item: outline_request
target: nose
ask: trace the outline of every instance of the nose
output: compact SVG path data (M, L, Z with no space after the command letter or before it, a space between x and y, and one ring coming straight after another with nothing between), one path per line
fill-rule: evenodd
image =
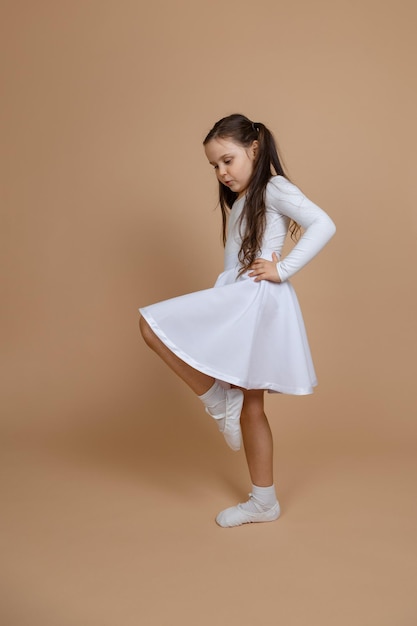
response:
M218 168L218 176L220 177L224 177L226 173L226 169L225 165L219 165Z

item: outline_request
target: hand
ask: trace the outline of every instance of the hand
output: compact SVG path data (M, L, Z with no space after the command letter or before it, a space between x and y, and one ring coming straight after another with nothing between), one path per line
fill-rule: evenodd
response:
M277 254L273 251L272 257L272 261L266 260L267 259L258 258L254 261L250 268L252 270L248 277L255 277L253 282L259 282L262 280L268 280L272 282L279 283L281 282L276 265L279 261Z

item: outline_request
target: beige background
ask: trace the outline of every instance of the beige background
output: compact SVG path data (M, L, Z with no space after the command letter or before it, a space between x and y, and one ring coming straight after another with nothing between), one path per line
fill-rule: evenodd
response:
M180 1L147 3L124 0L2 1L1 40L3 69L2 122L1 302L2 402L1 622L7 626L116 626L227 625L413 626L416 622L416 360L416 158L415 3L410 0L296 0L292 2ZM268 397L268 410L276 443L276 482L283 513L278 523L223 530L212 521L219 510L244 499L250 486L243 455L231 453L206 418L197 399L142 345L137 332L137 306L211 286L222 266L219 213L214 211L217 186L200 144L205 134L220 116L239 111L275 130L292 179L334 218L339 232L323 254L293 280L304 312L320 386L310 398Z

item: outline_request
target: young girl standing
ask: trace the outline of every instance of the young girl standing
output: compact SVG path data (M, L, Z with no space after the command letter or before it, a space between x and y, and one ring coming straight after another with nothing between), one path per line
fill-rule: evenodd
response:
M289 279L315 256L335 233L335 225L325 212L307 198L285 175L272 134L262 123L253 122L243 115L234 114L217 121L203 142L208 160L214 169L218 180L225 249L225 267L213 288L182 296L141 308L140 328L145 341L200 398L210 416L214 418L228 445L234 450L239 450L243 442L252 484L249 500L220 512L215 520L220 526L229 527L251 522L273 521L279 517L280 511L273 480L273 444L271 432L264 410L264 391L299 395L310 394L317 383L301 312ZM305 232L287 256L281 260L281 252L288 230L296 240L300 226Z

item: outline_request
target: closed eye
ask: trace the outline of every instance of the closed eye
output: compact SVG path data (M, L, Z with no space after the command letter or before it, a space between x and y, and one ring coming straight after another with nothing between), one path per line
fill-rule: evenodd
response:
M225 159L224 162L224 164L228 165L229 164L232 162L232 159ZM214 169L218 169L218 165L214 165L214 167L213 165Z
M226 157L228 158L223 158L223 163L227 165L231 163L233 159L232 157ZM213 163L210 163L214 166L213 167L215 170L218 169L218 165Z

